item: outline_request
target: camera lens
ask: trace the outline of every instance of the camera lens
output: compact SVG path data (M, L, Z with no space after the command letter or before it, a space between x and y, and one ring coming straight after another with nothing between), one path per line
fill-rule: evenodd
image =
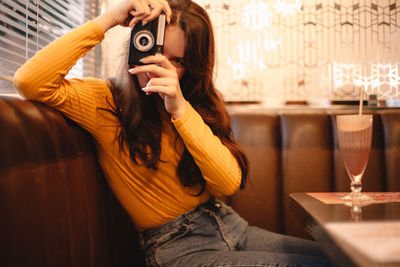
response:
M154 38L153 34L150 31L144 30L136 33L133 39L133 42L136 49L142 52L145 52L151 49L154 45Z
M147 37L145 36L144 36L139 39L139 43L143 46L144 46L148 45L149 41Z

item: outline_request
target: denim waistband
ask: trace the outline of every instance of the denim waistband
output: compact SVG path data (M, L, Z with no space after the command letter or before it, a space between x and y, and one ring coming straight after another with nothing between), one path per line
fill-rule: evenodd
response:
M148 236L152 236L155 233L172 228L176 228L178 226L183 222L193 219L199 216L203 213L202 208L206 209L211 210L215 209L216 203L220 201L215 198L216 197L211 197L209 200L199 205L195 208L177 217L166 223L156 227L148 229L145 230L140 233L144 239Z

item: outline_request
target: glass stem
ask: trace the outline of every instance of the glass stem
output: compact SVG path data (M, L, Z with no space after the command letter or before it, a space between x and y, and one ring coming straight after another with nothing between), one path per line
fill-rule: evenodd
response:
M351 184L351 188L352 194L360 194L360 193L362 189L362 183L360 182L356 182L352 181Z

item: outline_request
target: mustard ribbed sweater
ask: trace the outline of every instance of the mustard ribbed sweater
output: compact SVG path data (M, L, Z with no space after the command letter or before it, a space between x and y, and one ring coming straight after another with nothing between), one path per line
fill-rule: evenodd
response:
M188 102L185 114L177 120L167 120L163 125L161 141L161 159L158 170L149 169L140 164L135 164L127 154L121 152L117 141L118 130L120 126L118 119L108 112L101 110L101 108L110 109L110 103L114 105L112 96L106 80L94 78L76 79L66 79L65 76L74 64L89 50L103 40L104 34L99 25L91 20L83 25L59 38L40 51L17 71L14 77L14 84L18 91L26 98L42 102L60 111L90 132L95 139L100 163L111 188L132 219L138 229L142 230L158 226L192 209L199 204L206 201L213 195L220 196L233 194L240 185L241 177L241 171L235 158L230 152L212 132ZM181 155L176 150L176 143L177 133L179 134L178 141L178 150L182 151L183 144L187 147L207 182L206 191L199 197L190 196L199 191L199 187L191 188L183 187L177 176L176 171Z

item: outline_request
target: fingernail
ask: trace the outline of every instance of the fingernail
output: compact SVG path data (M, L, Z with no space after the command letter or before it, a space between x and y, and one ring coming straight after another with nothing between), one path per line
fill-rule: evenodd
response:
M146 87L142 88L142 92L143 91L147 94L145 95L150 95L151 93L147 91L148 89L147 85Z
M132 74L134 74L136 71L136 69L134 68L130 69L127 71L130 72Z
M142 26L145 26L148 22L149 21L142 21Z

